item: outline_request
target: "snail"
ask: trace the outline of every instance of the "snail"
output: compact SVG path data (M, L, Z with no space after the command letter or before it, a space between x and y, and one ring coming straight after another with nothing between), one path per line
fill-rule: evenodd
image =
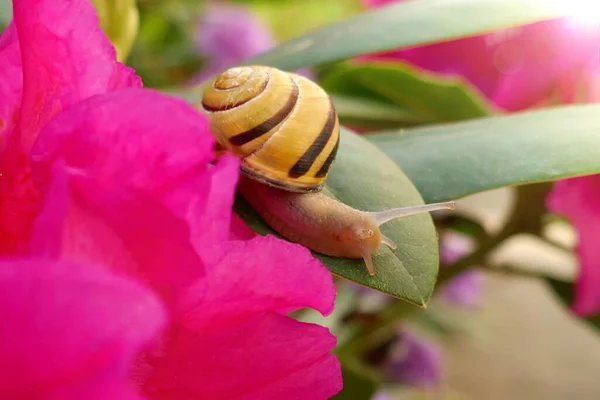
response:
M340 127L332 99L319 85L300 75L265 66L243 66L231 68L219 74L204 92L201 103L202 110L209 120L210 129L216 140L215 149L219 152L229 151L241 159L241 174L237 189L265 222L287 240L300 244L314 251L331 256L364 260L369 275L375 275L372 257L382 244L396 250L396 244L381 233L379 226L395 218L444 209L454 209L455 205L453 201L370 212L357 210L323 194L322 189L339 147Z

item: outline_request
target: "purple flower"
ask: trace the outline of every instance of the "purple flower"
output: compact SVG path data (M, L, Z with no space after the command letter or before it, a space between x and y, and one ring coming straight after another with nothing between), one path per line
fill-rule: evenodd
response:
M438 298L445 300L459 306L468 307L476 306L479 302L483 288L485 276L483 271L476 269L472 269L459 275L438 291ZM473 240L463 235L452 233L446 233L441 237L440 250L440 256L444 263L449 264L456 262L462 257L472 251L474 247Z
M373 400L393 400L392 398L387 392L383 391L379 391L370 399Z
M457 305L465 307L472 307L478 305L480 301L485 277L484 272L478 269L473 269L459 275L450 282L437 294L439 298Z
M196 33L196 49L199 53L207 58L207 65L191 80L191 84L197 84L228 68L236 65L248 59L271 49L276 43L273 33L257 16L253 15L246 6L234 5L223 2L210 4L198 23ZM309 69L301 69L294 71L314 81L315 77Z
M403 328L400 333L398 342L392 350L390 359L387 363L386 368L387 372L398 382L406 385L428 389L434 389L438 387L442 378L443 362L442 350L435 343L420 336L411 330Z
M211 3L202 16L197 26L195 47L198 52L207 58L208 65L201 73L194 78L194 82L199 82L218 72L265 51L269 49L275 45L275 40L270 30L255 16L251 14L247 7L221 3Z

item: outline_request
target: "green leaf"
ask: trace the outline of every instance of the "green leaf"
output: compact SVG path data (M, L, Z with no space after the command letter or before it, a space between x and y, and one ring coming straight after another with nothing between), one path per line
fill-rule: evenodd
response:
M572 303L574 298L574 283L560 280L547 276L543 277L546 282L552 289L557 298L562 302L565 307L569 307ZM600 330L600 313L585 317L580 317L580 319L587 323L590 326L596 329Z
M9 24L12 19L12 1L8 0L0 0L0 32Z
M484 96L463 78L451 78L429 73L400 62L371 62L367 64L344 63L328 69L320 81L321 86L332 95L339 93L358 98L372 97L381 99L406 111L397 113L406 119L407 115L412 117L415 122L427 123L456 121L490 115L493 111Z
M352 16L362 11L363 8L359 0L305 0L301 1L293 0L278 0L275 7L272 0L261 0L259 1L243 1L250 6L252 11L256 12L269 27L278 41L287 40L326 24L339 20L343 18ZM300 14L303 18L297 18Z
M444 201L504 186L556 180L563 178L600 173L600 104L588 105L565 106L443 125L372 134L365 137L398 164L416 186L426 202Z
M561 16L561 14L544 0L415 0L395 3L325 27L288 41L262 54L247 61L246 65L255 64L269 65L287 70L292 70L344 59L358 55L380 51L438 42L525 24Z
M116 50L119 61L124 62L127 58L138 32L139 22L139 12L135 0L91 0L94 6L98 15L102 29L108 37Z
M382 232L397 244L398 248L393 251L385 246L381 246L374 256L376 276L369 276L363 260L357 260L331 257L314 253L333 273L354 282L405 300L416 305L425 306L431 296L435 283L438 270L438 246L436 233L431 216L427 214L420 214L388 222L381 227ZM365 211L376 211L396 207L423 204L423 200L411 182L396 165L376 148L363 138L342 127L340 145L336 160L331 168L324 191L325 195L336 198L354 208ZM252 229L261 234L274 233L254 211L242 197L238 195L235 205L235 210Z
M544 278L548 285L551 287L555 294L564 305L569 306L573 302L574 296L574 283L561 280L552 277L546 276Z
M356 97L333 93L331 96L341 123L345 125L363 127L375 129L387 129L396 128L402 126L412 126L423 123L423 117L414 115L398 106L382 100L378 100L365 97Z
M377 382L372 378L361 373L358 369L351 366L342 365L343 387L342 391L333 397L332 400L370 400L377 390Z

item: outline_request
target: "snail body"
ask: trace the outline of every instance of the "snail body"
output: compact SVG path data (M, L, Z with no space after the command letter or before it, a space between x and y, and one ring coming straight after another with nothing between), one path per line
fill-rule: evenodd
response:
M339 122L332 101L323 89L307 78L268 67L254 66L233 68L223 72L205 92L201 105L209 119L211 129L220 151L229 151L241 158L241 174L238 190L268 225L286 239L326 255L364 260L369 274L375 275L372 257L383 243L395 250L396 244L380 232L379 225L396 218L435 210L455 208L453 202L414 206L375 212L360 211L324 195L322 188L339 147Z

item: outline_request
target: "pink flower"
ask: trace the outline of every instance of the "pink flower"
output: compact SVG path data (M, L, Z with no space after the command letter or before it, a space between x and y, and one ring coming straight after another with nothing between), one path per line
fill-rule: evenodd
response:
M580 273L576 285L574 302L572 306L573 311L581 315L589 315L597 313L600 309L600 249L597 243L600 232L600 175L575 178L557 182L547 201L549 209L555 213L564 215L572 222L578 233L579 241L577 248L580 262Z
M3 321L0 330L0 399L115 399L130 400L139 399L128 377L132 362L138 352L148 347L166 323L166 314L158 298L148 289L126 277L117 276L105 268L93 265L62 262L20 260L0 262L0 308Z
M11 326L0 348L15 351L8 363L23 360L25 368L12 370L11 380L28 384L7 387L16 398L37 385L58 398L89 398L86 393L111 393L101 398L134 398L140 394L149 399L225 398L329 398L342 388L340 365L331 353L336 339L323 327L299 322L286 316L288 312L310 306L325 314L332 312L335 290L330 273L303 248L277 239L252 235L232 218L231 210L239 171L239 160L229 155L211 167L213 141L205 117L183 102L140 87L142 83L132 70L117 62L114 49L99 27L93 7L87 0L15 0L13 22L0 38L0 136L3 142L0 157L0 256L30 260L21 267L7 262L0 269L0 279L9 274L11 291L0 298L2 311L14 309L1 326ZM54 337L70 328L73 321L85 324L57 342L64 351L59 357L39 338ZM63 288L64 302L43 301L57 288ZM28 323L12 327L20 313L32 316ZM36 291L34 285L48 280L48 286Z
M358 58L364 60L402 60L427 70L453 76L464 76L495 104L508 111L515 111L535 106L549 98L558 85L562 96L573 96L577 82L571 78L583 74L591 80L599 71L600 55L598 51L600 40L600 26L590 26L580 25L572 18L562 18L530 24L510 30L460 39L403 50L380 53ZM396 0L362 0L366 6L375 7L394 2Z

